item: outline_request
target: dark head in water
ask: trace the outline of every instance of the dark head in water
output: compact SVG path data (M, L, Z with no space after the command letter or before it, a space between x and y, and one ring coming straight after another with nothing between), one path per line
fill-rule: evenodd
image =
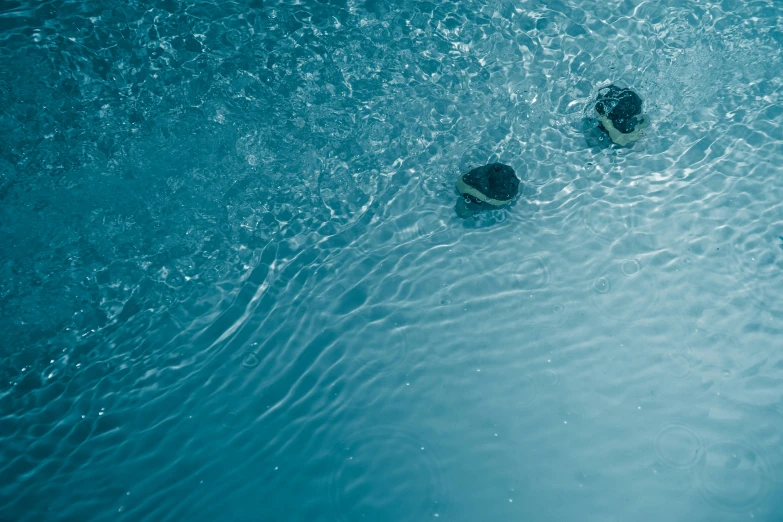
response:
M642 113L642 101L638 94L628 88L620 88L614 85L610 85L599 89L595 105L595 115L599 122L599 128L605 132L614 143L623 146L636 140L642 136L641 132L648 124L647 119Z
M500 163L494 163L475 168L466 173L460 175L456 183L456 187L462 197L457 204L456 210L460 217L466 218L471 216L480 210L498 208L509 204L518 194L520 181L511 167Z

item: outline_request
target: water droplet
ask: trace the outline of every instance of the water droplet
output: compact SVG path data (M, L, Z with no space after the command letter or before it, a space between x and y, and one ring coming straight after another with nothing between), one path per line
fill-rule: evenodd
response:
M611 289L611 283L609 279L605 276L601 276L595 280L593 284L593 288L596 292L600 294L604 294L608 293Z
M635 259L629 259L622 262L621 266L621 270L626 277L632 277L638 274L641 270L641 266L640 262Z
M244 358L242 362L242 366L246 368L252 368L256 367L259 363L259 361L255 353L250 352Z

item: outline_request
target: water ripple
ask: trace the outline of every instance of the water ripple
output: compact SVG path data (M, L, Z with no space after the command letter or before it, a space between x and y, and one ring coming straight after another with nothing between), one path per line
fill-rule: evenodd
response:
M726 440L710 444L705 448L704 465L698 470L697 479L699 488L707 502L719 509L734 512L750 512L761 504L769 492L769 484L767 466L763 456L755 449L744 441Z
M623 484L639 484L636 463L656 460L674 476L691 476L713 511L760 518L775 508L783 461L779 415L783 366L777 353L783 287L781 157L780 5L769 2L528 2L522 7L501 1L390 2L179 1L86 3L13 0L0 5L0 243L0 356L0 505L7 519L172 520L207 518L314 520L330 510L341 520L446 516L446 501L470 518L511 519L546 510L554 520L573 520L587 513L634 520L643 511L670 520L693 508L685 487L678 502L653 485L643 499ZM462 221L454 213L456 176L465 169L491 161L510 163L523 180L520 198L509 207ZM598 87L608 81L629 84L643 97L652 124L631 148L613 148L588 116ZM418 436L394 426L350 433L333 453L335 433L347 433L353 419L389 419L397 414L448 437L450 452L436 455ZM596 486L602 467L611 467L615 488L559 502L561 487ZM711 433L697 420L665 424L693 412L730 422ZM603 440L616 460L593 461L579 450Z
M619 262L615 261L609 271L593 280L590 295L592 304L604 315L616 321L632 321L637 318L643 318L654 312L659 300L659 292L655 283L655 277L651 272L642 270L641 264L631 264L631 277L629 277L627 262Z
M687 425L679 423L669 423L662 427L655 437L654 443L656 455L663 464L672 468L681 470L693 467L703 458L704 452L703 444L697 433Z
M333 455L338 458L330 480L330 491L335 517L342 521L372 519L396 513L395 517L406 517L423 518L439 517L447 503L437 452L432 446L412 434L394 427L377 427L359 433L334 448ZM410 477L417 477L413 482Z

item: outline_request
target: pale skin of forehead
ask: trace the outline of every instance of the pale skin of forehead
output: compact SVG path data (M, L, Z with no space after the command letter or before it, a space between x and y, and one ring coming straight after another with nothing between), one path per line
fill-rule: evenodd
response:
M635 126L633 131L627 134L620 132L605 115L601 115L596 112L596 117L602 124L607 131L611 140L617 144L623 146L642 137L642 130L648 126L647 118L643 118L643 121L639 124Z
M474 188L466 184L463 180L465 174L461 174L457 181L457 188L459 192L463 194L467 194L476 198L479 200L494 206L502 206L508 203L511 200L502 201L489 198Z

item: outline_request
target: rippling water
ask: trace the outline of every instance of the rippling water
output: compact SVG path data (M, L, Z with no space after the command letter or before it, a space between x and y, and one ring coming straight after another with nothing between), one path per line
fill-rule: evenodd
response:
M778 521L783 517L783 114L783 4L773 1L373 1L48 1L5 0L0 6L0 518L7 520L413 521L417 520ZM609 148L584 117L590 99L607 80L633 86L641 95L652 124L631 148ZM491 161L509 163L523 179L523 192L512 207L465 220L456 217L454 182L460 171Z

